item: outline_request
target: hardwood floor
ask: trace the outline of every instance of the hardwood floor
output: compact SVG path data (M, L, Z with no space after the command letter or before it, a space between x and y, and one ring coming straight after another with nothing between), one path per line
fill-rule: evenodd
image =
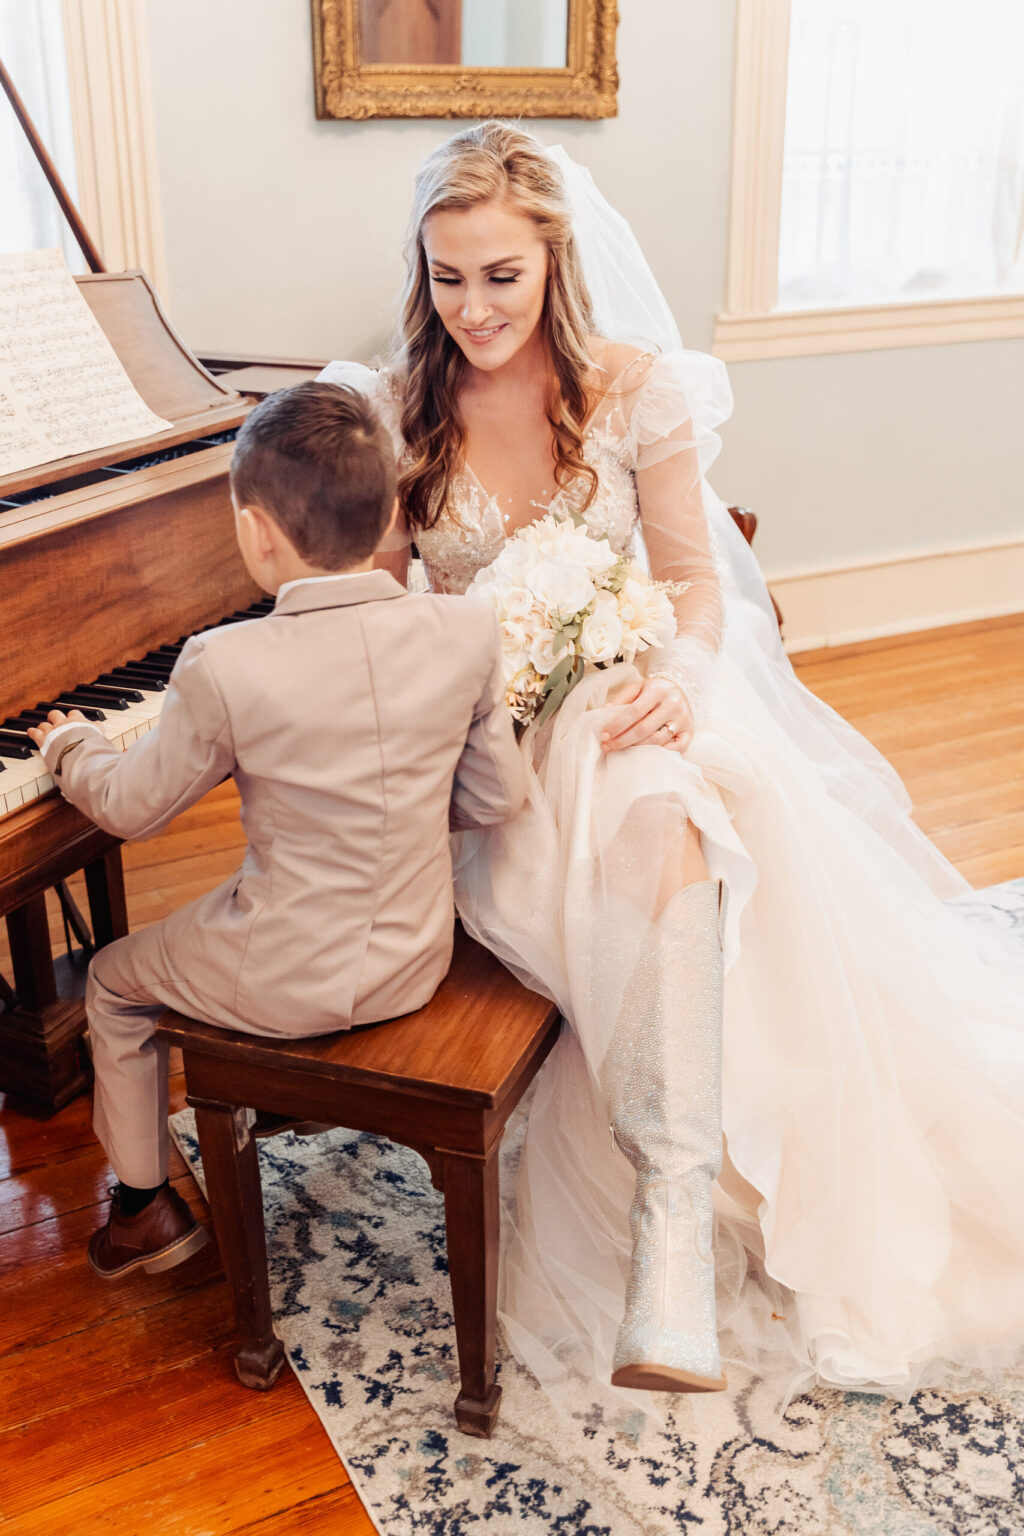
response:
M164 1275L103 1283L84 1263L84 1244L101 1219L111 1174L91 1132L89 1101L80 1099L47 1122L0 1095L0 1531L125 1536L293 1536L347 1536L373 1529L296 1379L287 1370L270 1394L256 1394L239 1387L231 1367L229 1304L213 1241L196 1259ZM902 773L916 805L918 822L975 886L990 884L1024 873L1024 616L800 657L797 668L804 682L868 735ZM125 847L131 922L142 927L210 887L235 869L242 843L233 788L223 785L151 843ZM171 1177L198 1212L203 1202L177 1157ZM171 1081L175 1108L184 1100L180 1074Z

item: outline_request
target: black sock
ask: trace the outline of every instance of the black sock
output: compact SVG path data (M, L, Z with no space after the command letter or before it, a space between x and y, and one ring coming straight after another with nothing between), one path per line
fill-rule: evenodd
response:
M118 1202L121 1213L127 1217L131 1217L143 1211L159 1193L163 1189L169 1184L166 1178L161 1184L154 1188L139 1188L120 1182L118 1186Z

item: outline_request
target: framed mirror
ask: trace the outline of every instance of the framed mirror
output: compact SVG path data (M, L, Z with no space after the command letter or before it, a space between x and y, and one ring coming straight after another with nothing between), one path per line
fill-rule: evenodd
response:
M482 118L491 116L603 118L617 115L615 60L616 0L312 0L317 118L355 119L407 117Z

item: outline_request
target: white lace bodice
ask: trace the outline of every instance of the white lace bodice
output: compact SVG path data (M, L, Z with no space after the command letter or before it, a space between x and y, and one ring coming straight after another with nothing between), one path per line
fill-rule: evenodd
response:
M477 573L494 561L514 527L502 513L497 496L488 493L468 466L458 474L450 502L433 528L418 530L415 540L433 591L463 594ZM589 529L596 537L606 537L618 554L630 547L640 516L630 443L606 421L592 426L584 435L584 458L598 475L598 489L590 506L582 513ZM550 510L573 509L583 498L578 486L557 490L549 503L533 502L538 518Z

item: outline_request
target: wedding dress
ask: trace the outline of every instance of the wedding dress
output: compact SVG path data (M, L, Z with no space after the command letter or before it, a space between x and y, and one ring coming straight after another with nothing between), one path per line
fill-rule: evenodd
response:
M684 755L649 744L605 755L598 744L626 665L587 674L552 719L521 737L531 785L526 807L505 825L461 836L455 851L456 895L463 924L530 986L554 999L568 1022L537 1083L507 1217L500 1311L511 1348L555 1399L577 1404L580 1375L597 1394L609 1379L630 1261L633 1171L611 1141L599 1077L636 959L655 922L663 854L687 819L698 826L710 876L727 886L722 1101L726 1156L715 1190L718 1318L723 1364L777 1380L781 1398L817 1382L905 1397L922 1385L970 1386L1024 1360L1024 958L1013 939L970 920L948 902L971 889L913 823L903 784L870 744L800 684L786 658L757 562L705 478L731 401L723 365L693 351L642 349L654 326L627 326L640 345L605 349L605 392L585 431L584 452L599 481L584 521L593 533L648 560L654 576L691 583L676 600L680 636L648 669L676 679L695 708L696 732ZM500 504L466 465L436 526L415 535L434 589L462 593L512 531ZM383 377L354 364L332 364L323 376L369 390L395 428L395 406ZM568 487L537 508L578 509L582 493Z

